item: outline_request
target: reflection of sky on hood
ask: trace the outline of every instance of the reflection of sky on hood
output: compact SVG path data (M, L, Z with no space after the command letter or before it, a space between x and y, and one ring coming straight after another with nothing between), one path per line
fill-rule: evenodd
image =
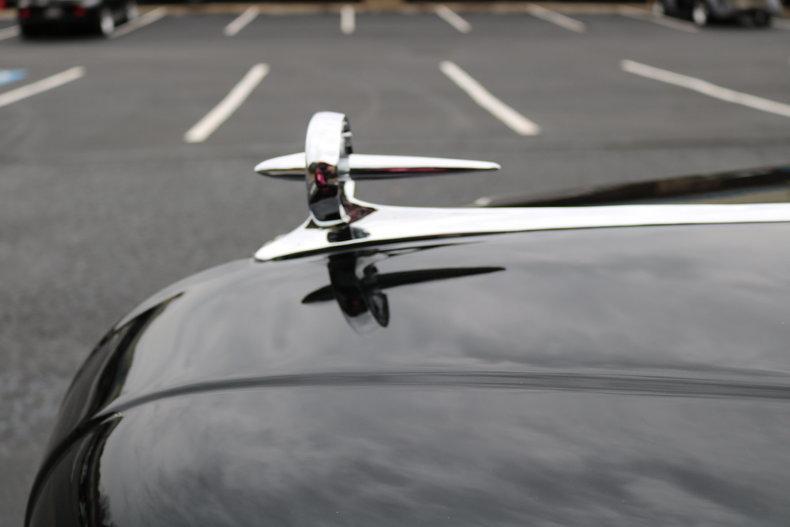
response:
M301 304L304 295L328 284L328 275L323 257L301 261L239 265L230 277L215 273L193 285L158 317L141 337L127 382L126 393L198 380L322 371L423 370L613 370L628 371L685 370L694 375L734 369L762 370L782 374L790 374L790 302L790 261L789 226L781 224L672 227L551 232L496 236L485 242L430 249L384 259L376 264L382 273L454 266L503 266L502 272L404 286L387 290L392 318L389 327L361 335L348 326L335 302Z
M787 454L788 405L782 402L676 398L628 397L600 394L471 389L373 387L337 388L303 387L241 390L167 399L128 410L103 449L99 490L108 505L109 517L118 527L286 525L629 525L788 525L790 514L786 491L790 486L790 458Z

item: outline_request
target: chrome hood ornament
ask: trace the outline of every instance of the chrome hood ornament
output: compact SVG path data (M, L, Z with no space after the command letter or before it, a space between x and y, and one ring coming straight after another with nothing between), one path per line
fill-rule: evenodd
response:
M306 181L309 215L307 221L294 230L263 245L254 255L257 260L270 261L364 245L499 233L585 228L694 224L774 222L790 222L790 204L707 205L627 205L570 207L486 208L427 208L378 205L364 202L354 197L354 182L358 180L399 178L476 171L492 171L501 168L493 162L438 158L356 154L352 152L350 125L344 114L322 111L314 115L308 126L305 152L278 157L261 162L254 169L260 174L277 178L302 179Z
M333 112L318 112L311 118L307 131L305 152L278 157L263 161L254 168L257 173L271 177L293 179L306 178L308 204L311 220L318 228L344 228L376 210L354 199L354 181L368 179L386 179L462 172L498 170L501 166L492 162L422 157L352 154L352 136L348 120L345 115Z

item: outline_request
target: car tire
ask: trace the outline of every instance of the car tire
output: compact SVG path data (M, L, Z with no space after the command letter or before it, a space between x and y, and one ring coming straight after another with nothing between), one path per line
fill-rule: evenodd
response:
M33 39L38 37L42 34L39 29L25 24L19 24L19 34L22 39Z
M701 1L695 2L691 15L692 20L696 26L702 27L707 26L710 22L710 16L709 9L706 3Z
M124 10L123 19L124 23L128 22L135 19L139 16L139 11L138 6L136 1L132 0L125 3Z
M770 13L763 11L756 11L751 16L752 20L751 21L754 27L758 27L763 28L771 26L772 22L772 16Z
M98 13L96 20L96 25L95 30L98 35L106 38L110 36L115 29L115 19L112 11L108 8L102 8Z

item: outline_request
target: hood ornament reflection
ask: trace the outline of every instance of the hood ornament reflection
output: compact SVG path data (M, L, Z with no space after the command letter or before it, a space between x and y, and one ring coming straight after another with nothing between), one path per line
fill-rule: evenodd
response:
M377 264L389 258L442 246L435 245L418 248L382 251L352 251L330 255L327 260L327 268L329 276L329 284L309 293L302 299L302 303L307 305L326 302L334 300L339 307L347 323L358 333L367 333L380 327L387 327L390 322L390 305L386 291L393 288L447 280L503 271L506 269L500 266L452 267L398 270L380 272Z
M354 181L368 179L387 179L464 172L497 170L501 166L492 162L440 158L354 154L352 150L350 125L345 115L333 112L318 112L312 118L308 126L305 148L305 152L278 157L261 162L254 169L260 174L276 178L297 179L306 178L308 204L311 222L318 228L341 230L375 211L375 207L354 199ZM364 237L364 232L346 233L354 238Z

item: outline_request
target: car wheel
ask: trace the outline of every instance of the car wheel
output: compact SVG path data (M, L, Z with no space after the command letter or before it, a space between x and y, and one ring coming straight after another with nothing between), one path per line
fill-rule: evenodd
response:
M99 12L97 20L97 24L96 31L100 36L107 37L111 35L115 28L115 20L112 11L108 8L102 8Z
M752 15L752 24L756 27L769 27L772 22L772 18L771 14L764 11L755 11Z
M126 3L124 7L124 13L123 17L125 23L135 19L139 16L139 12L137 3L132 0Z
M21 38L26 39L32 39L38 37L41 33L39 29L23 24L19 24L19 34Z
M701 27L708 25L710 20L710 16L709 11L707 5L703 2L695 2L692 12L692 20L694 24Z

